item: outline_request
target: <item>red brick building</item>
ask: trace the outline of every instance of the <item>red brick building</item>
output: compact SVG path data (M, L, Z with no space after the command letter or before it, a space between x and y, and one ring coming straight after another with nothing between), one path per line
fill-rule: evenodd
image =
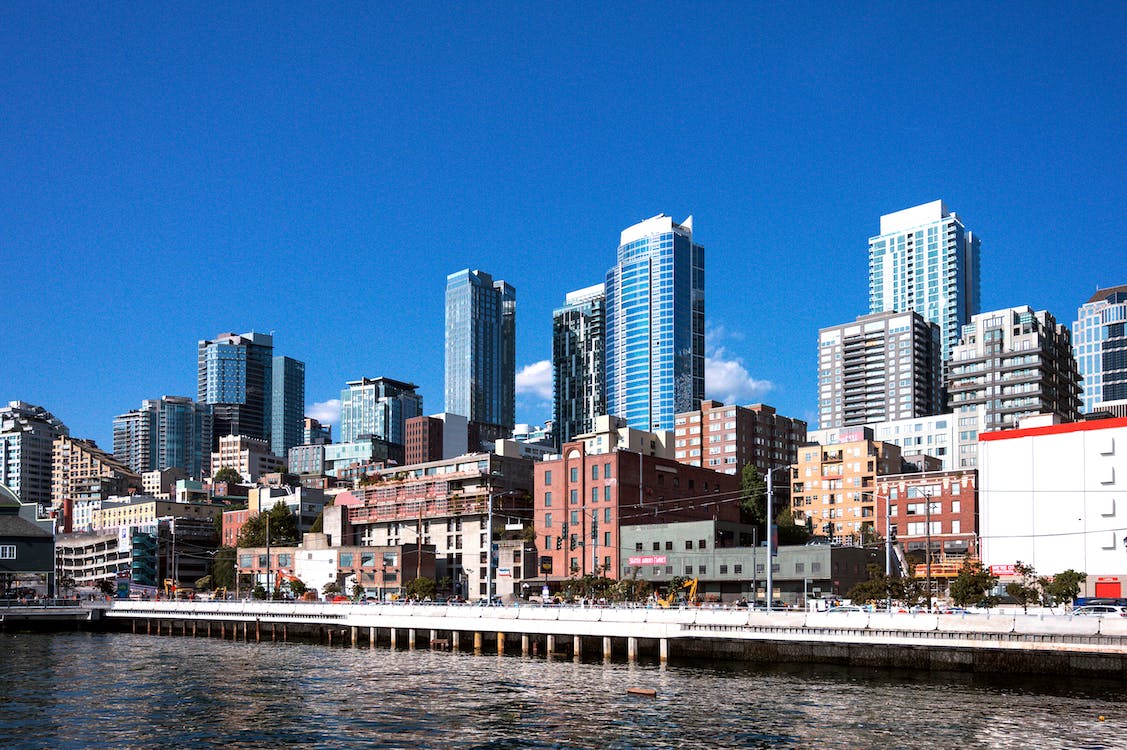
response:
M949 561L956 574L963 557L978 558L978 505L977 472L974 468L944 472L931 472L881 476L877 482L877 533L885 536L887 514L891 513L890 521L897 540L907 552L925 552L930 537L934 576L936 564Z
M750 463L763 471L773 467L796 462L798 449L807 441L807 425L805 421L779 415L773 407L762 404L747 406L727 406L717 401L705 400L700 403L700 410L680 413L675 416L675 456L679 462L704 467L730 474L739 474L744 466Z
M698 520L739 521L739 477L634 452L586 453L583 442L565 443L560 458L535 464L534 495L535 528L541 555L552 559L552 579L595 574L617 579L621 564L620 526Z

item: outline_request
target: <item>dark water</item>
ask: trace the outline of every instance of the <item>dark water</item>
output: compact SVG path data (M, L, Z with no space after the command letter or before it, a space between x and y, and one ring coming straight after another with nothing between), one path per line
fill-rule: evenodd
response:
M350 649L299 644L249 643L161 636L68 633L0 636L0 748L863 748L1127 748L1127 695L1120 683L993 677L814 667L755 667L709 664L639 665L441 652ZM656 689L656 699L627 695L630 686Z

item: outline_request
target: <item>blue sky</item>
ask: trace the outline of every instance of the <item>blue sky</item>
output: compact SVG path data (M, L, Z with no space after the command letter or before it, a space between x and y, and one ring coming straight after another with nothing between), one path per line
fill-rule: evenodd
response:
M0 10L0 254L6 274L0 401L20 399L46 406L80 435L110 446L112 417L162 395L196 395L196 341L227 331L274 331L276 352L306 361L308 411L321 414L347 380L382 375L419 383L428 414L443 408L443 294L446 274L470 266L515 284L518 298L518 421L542 422L552 410L545 392L551 313L567 292L602 280L624 227L658 213L694 217L695 239L705 245L710 397L765 403L815 424L817 330L867 313L867 238L877 233L880 215L942 197L983 240L983 310L1027 303L1069 324L1096 287L1127 283L1124 209L1127 5L1113 3L823 3L775 4L548 4L10 3Z

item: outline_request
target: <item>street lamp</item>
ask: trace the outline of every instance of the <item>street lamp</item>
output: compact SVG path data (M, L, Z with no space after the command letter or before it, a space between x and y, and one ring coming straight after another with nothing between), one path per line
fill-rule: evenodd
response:
M926 490L921 490L921 494L925 500L925 534L926 542L925 555L927 598L927 608L929 612L932 607L932 588L931 565L931 542L930 519L931 491Z
M775 471L785 468L789 468L789 465L781 465L768 469L767 474L767 563L766 568L767 578L766 582L767 590L766 612L771 613L773 606L773 564L775 537L774 530L773 493L773 475Z

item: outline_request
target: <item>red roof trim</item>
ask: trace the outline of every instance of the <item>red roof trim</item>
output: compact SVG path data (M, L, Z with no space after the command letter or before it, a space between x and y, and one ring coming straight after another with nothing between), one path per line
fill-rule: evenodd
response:
M983 433L978 436L979 441L988 441L1039 436L1106 429L1127 427L1127 418L1110 418L1085 421L1020 429Z

